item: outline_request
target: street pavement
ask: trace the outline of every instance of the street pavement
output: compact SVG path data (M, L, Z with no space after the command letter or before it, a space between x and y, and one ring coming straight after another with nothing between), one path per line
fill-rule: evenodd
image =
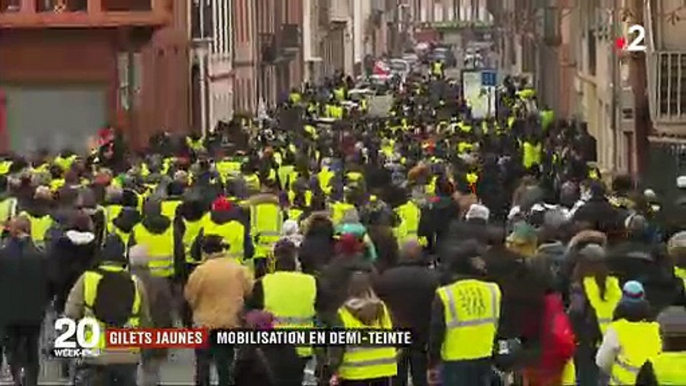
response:
M171 354L170 358L163 366L161 372L161 384L166 386L183 385L193 385L195 368L194 361L194 351L188 349L180 350L171 350ZM41 366L41 375L39 385L70 385L69 381L61 376L60 361L43 358ZM11 378L7 372L4 371L0 385L13 385Z

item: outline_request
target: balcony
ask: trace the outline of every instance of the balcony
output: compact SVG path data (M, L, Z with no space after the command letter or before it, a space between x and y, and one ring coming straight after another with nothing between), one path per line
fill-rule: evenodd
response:
M656 51L651 54L649 70L651 74L649 83L651 100L651 111L653 118L656 123L670 124L686 124L686 51Z
M172 16L170 4L171 0L0 0L0 28L96 28L126 26L160 26L171 21Z

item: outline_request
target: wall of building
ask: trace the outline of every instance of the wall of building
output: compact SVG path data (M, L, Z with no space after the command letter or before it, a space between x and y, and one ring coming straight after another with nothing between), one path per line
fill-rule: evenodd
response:
M253 0L231 0L233 12L232 23L234 32L233 37L234 103L234 112L241 113L256 111L257 107L257 61L259 60L256 24L257 1Z
M212 0L212 16L213 22L212 41L210 47L208 70L209 99L208 104L208 128L214 128L221 121L227 122L232 118L234 109L233 94L234 79L233 68L233 33L230 8L231 4L229 0Z
M189 111L186 37L170 27L154 34L150 42L143 41L131 42L130 35L115 30L57 29L3 30L0 39L0 83L57 83L70 84L99 83L108 85L109 120L113 124L122 128L133 145L139 146L144 145L149 134L162 129L177 132L187 131L189 124ZM118 54L126 51L127 44L133 44L141 54L140 83L134 95L134 113L124 111L119 98L120 81L118 67Z

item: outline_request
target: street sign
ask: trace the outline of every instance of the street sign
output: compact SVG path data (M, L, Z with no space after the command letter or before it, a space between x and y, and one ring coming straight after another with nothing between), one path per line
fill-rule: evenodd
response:
M481 85L484 87L496 87L497 85L497 75L496 71L482 71L481 75Z

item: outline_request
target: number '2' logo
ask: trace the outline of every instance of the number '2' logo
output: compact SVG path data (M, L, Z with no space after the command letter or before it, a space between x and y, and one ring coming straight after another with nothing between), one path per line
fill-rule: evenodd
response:
M82 319L77 322L68 318L60 318L55 321L54 329L61 332L56 338L54 345L57 349L63 348L72 349L80 348L89 349L94 348L99 344L101 329L100 324L94 318L86 318ZM76 334L76 341L68 340ZM87 331L90 331L90 336L87 336Z
M634 24L629 27L628 33L632 38L626 47L626 51L631 52L645 52L646 50L645 42L646 34L645 29L642 25Z

